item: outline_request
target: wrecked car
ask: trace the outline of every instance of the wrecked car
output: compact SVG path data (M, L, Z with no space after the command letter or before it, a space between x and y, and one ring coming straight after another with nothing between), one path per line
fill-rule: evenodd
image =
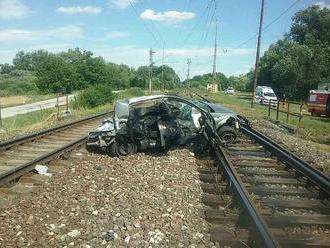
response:
M117 101L115 105L114 114L112 119L104 121L101 126L94 131L89 133L86 144L88 150L101 150L107 152L113 156L124 156L133 154L139 151L151 148L166 148L172 145L182 145L191 142L203 133L203 128L207 125L212 129L218 128L218 131L228 131L225 126L232 128L235 122L232 116L227 113L222 114L215 112L217 108L211 104L200 101L192 101L176 96L160 95L158 96L150 96L138 97Z
M217 133L222 141L225 143L232 143L236 141L237 137L237 132L239 128L239 124L240 120L237 114L231 110L218 104L212 103L211 102L194 99L191 101L198 106L209 112L214 119Z

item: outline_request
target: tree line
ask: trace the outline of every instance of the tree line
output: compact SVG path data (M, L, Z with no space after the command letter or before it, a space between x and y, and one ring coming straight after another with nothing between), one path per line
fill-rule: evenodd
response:
M308 94L311 89L316 89L319 83L330 83L330 10L316 5L298 12L293 16L291 26L289 32L285 34L283 38L272 44L260 59L259 78L258 85L271 86L279 97L284 97L294 100L306 100ZM196 87L205 86L209 83L215 82L218 83L220 89L225 90L229 85L240 91L253 91L254 71L252 68L248 73L237 76L224 77L226 76L217 72L215 80L211 74L205 74L200 76L196 76L189 80L190 84Z
M132 87L139 87L143 89L147 89L150 72L149 66L142 66L135 70L135 69L123 64L118 64L107 62L101 57L94 56L92 52L88 51L83 51L78 48L74 49L70 49L66 52L52 53L45 50L40 50L29 52L19 51L13 59L13 64L4 64L0 65L0 77L5 78L18 72L28 72L35 77L34 83L41 93L70 93L77 90L80 90L100 85L106 85L113 89L126 89ZM152 66L152 73L155 90L156 89L164 88L171 89L177 86L180 82L179 77L171 67L165 65L162 67Z

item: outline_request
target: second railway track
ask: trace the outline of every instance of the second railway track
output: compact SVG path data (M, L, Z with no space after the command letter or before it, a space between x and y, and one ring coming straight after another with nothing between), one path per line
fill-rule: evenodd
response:
M82 144L85 140L89 131L91 131L99 125L101 119L109 116L112 112L97 115L52 128L40 132L34 133L11 140L0 143L0 186L6 184L19 178L19 177L32 170L36 164L48 162L54 158L59 156L65 152L72 149L77 146Z
M221 245L228 245L232 247L330 247L330 211L329 196L330 182L329 178L292 154L277 145L266 137L251 128L243 127L240 142L224 147L216 148L214 158L200 169L200 177L202 181L202 187L204 191L203 202L208 206L205 210L205 217L212 224L211 231L211 239Z

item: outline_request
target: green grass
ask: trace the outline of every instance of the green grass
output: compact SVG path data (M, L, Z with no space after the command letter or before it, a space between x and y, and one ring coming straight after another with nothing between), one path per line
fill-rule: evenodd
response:
M263 118L268 117L268 106L257 104L251 110L251 93L241 93L235 96L228 95L224 93L213 94L205 92L202 92L202 94L212 101L220 103L227 107L231 108L236 112L240 113L248 118L255 119L259 119ZM330 119L324 118L316 118L311 116L305 109L304 112L304 116L300 123L298 130L298 135L304 138L321 144L330 145ZM298 117L289 116L289 124L294 126L298 125ZM279 113L279 121L286 123L286 113ZM276 120L276 113L274 109L271 113L271 118ZM299 106L293 107L292 105L293 112L299 112Z

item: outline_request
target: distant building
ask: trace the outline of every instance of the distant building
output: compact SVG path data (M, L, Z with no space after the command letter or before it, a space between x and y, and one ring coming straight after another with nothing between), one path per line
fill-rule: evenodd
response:
M207 84L207 90L211 92L212 93L217 93L218 91L218 84L213 83L211 84Z

